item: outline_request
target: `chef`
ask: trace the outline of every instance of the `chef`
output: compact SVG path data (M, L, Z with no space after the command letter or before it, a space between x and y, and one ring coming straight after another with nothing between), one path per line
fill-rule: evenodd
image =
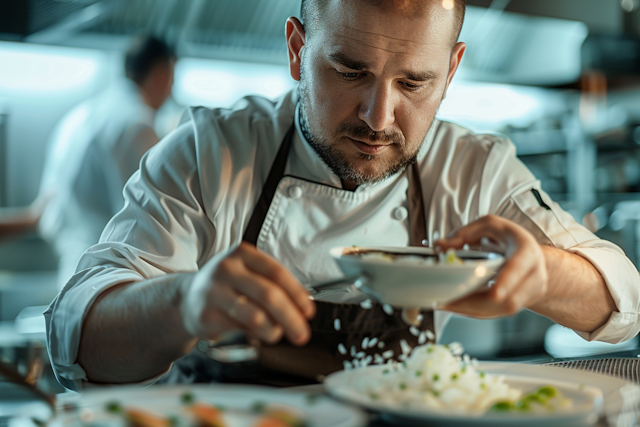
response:
M300 82L298 89L274 101L258 97L243 98L231 109L190 108L186 121L142 158L140 169L125 186L126 207L109 222L99 242L84 254L76 273L45 313L49 350L56 375L64 386L78 390L91 383L151 383L164 375L176 360L190 352L200 339L216 341L238 330L260 342L258 361L265 370L311 380L340 368L353 357L343 347L370 355L391 350L397 358L405 345L416 345L399 309L387 313L378 304L368 309L360 304L367 296L357 293L336 293L311 301L305 285L341 275L328 254L331 247L358 245L420 246L423 238L443 249L478 243L485 237L504 247L508 260L490 291L461 299L434 312L421 312L418 329L439 335L449 311L482 318L510 315L526 307L573 329L585 339L619 342L637 334L640 275L618 247L593 235L557 206L516 156L510 141L493 135L477 135L460 126L433 119L466 49L457 41L464 15L464 1L304 0L301 21L293 17L286 21L286 38L291 76ZM365 338L375 338L381 343L372 347Z
M0 209L0 237L38 230L44 239L50 243L59 258L58 277L59 288L63 287L75 271L79 259L86 249L98 242L101 233L110 218L124 206L122 190L129 177L136 171L143 154L160 140L154 129L156 112L171 94L175 56L172 50L164 41L153 36L138 36L132 43L124 58L125 77L104 91L76 106L63 117L52 133L38 196L28 208Z

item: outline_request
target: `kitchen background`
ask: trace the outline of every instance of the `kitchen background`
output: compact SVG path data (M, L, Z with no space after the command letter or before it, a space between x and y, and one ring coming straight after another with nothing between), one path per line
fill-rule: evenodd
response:
M640 0L471 0L461 38L469 45L460 70L439 112L439 118L455 121L479 131L504 133L515 142L519 156L541 181L544 189L579 221L598 234L620 245L638 267L640 256ZM157 132L163 136L175 126L185 106L198 104L213 107L229 106L241 96L258 93L273 98L295 86L288 73L283 24L289 15L298 15L299 0L2 0L0 7L0 206L25 206L36 197L50 133L59 118L73 106L122 78L122 55L133 35L143 31L161 35L174 45L178 54L173 97L160 111L157 121ZM56 293L55 276L56 261L51 250L36 234L0 245L0 347L10 359L22 343L42 336L41 306L49 303ZM456 317L447 328L442 341L460 340L471 355L484 358L518 358L549 354L557 357L582 355L638 346L637 338L621 346L583 342L576 334L528 311L507 319L478 321Z

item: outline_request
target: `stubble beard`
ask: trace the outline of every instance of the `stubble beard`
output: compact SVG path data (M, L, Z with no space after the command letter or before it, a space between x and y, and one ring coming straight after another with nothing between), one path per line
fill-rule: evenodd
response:
M339 178L344 182L349 182L359 186L365 184L374 184L384 180L404 170L417 161L417 157L424 140L418 146L415 150L408 151L406 141L401 133L395 132L390 133L373 131L365 124L359 125L344 123L339 126L334 133L332 142L325 138L318 136L317 130L311 128L308 121L309 101L305 80L302 75L298 89L300 102L300 126L303 134L309 144L323 161L333 172ZM400 155L390 160L382 160L373 155L359 153L359 159L366 162L383 162L376 173L366 173L357 169L353 163L347 159L344 153L338 149L338 141L341 136L347 136L356 139L364 139L374 142L381 141L393 144L400 149ZM433 118L429 127L433 125ZM390 149L396 148L393 145Z

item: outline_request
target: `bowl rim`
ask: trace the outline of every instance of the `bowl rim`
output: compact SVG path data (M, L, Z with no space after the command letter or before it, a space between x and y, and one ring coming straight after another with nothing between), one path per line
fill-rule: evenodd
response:
M407 252L408 254L415 253L429 255L435 255L434 248L423 247L401 246L355 246L338 246L330 249L330 255L337 260L357 260L360 265L380 266L410 268L417 268L421 269L428 268L451 269L459 269L463 267L475 268L481 265L493 267L502 265L505 261L504 255L494 252L471 250L455 250L456 255L482 254L487 255L487 259L482 259L464 260L464 264L445 264L441 263L429 264L391 263L387 261L374 259L370 258L364 259L354 254L345 254L343 250L355 248L365 250L395 252Z

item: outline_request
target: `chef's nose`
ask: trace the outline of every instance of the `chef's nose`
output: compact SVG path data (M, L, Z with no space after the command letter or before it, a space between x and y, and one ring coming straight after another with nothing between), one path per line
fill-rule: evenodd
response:
M365 94L359 112L359 118L363 121L367 123L371 130L378 132L385 130L395 121L394 112L395 107L391 90L388 85L381 83L371 87Z

